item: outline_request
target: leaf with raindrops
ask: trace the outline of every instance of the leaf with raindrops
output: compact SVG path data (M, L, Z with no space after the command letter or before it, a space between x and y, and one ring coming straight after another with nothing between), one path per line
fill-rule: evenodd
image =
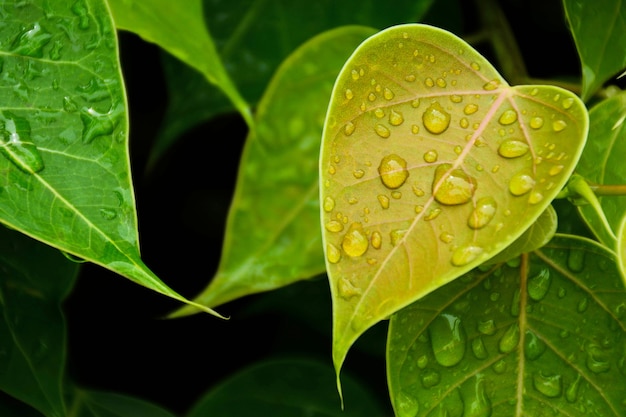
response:
M509 86L489 63L468 44L447 31L425 25L413 24L392 27L366 40L347 61L336 82L327 114L320 161L320 195L325 255L333 302L333 356L338 371L351 345L369 327L484 262L514 241L541 215L569 178L584 146L588 125L587 112L581 101L570 92L554 86Z
M12 11L12 19L6 19L0 30L0 104L0 222L70 254L101 265L155 291L182 301L187 301L163 283L140 259L134 196L130 172L128 149L128 119L124 89L119 67L116 34L107 6L102 0L67 2L49 2L40 0L28 2Z
M564 415L575 417L591 415L626 416L626 388L623 382L626 369L626 292L615 262L614 254L593 241L568 235L557 235L550 243L539 250L523 256L516 265L501 264L474 270L432 293L394 315L390 320L388 346L388 381L392 403L398 417L416 417L437 415L476 416L525 416Z

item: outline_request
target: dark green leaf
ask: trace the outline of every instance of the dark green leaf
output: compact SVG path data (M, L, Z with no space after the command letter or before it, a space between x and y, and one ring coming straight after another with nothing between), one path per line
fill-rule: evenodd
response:
M76 390L71 407L72 411L71 417L175 417L174 414L146 401L127 396L114 393L82 390Z
M608 80L626 67L626 8L622 0L596 0L592 1L576 0L563 0L566 15L579 53L582 67L583 83L582 99L586 100L593 94Z
M345 411L341 409L340 402L334 387L334 373L332 367L314 361L293 359L263 362L238 373L211 390L196 404L187 417L219 417L223 416L234 417L290 417L298 416L317 417L376 417L383 416L381 407L366 390L348 377L345 381Z
M0 31L0 48L3 54L0 84L0 222L73 255L101 265L151 289L182 301L186 301L168 287L145 266L140 258L134 195L129 166L126 101L118 60L117 41L108 9L102 0L77 1L72 3L39 1L24 2L23 7L11 7L11 14L5 15Z
M565 415L571 417L598 415L619 417L626 414L626 387L623 383L626 372L626 292L612 253L593 241L558 234L548 245L529 255L524 255L519 266L498 265L485 272L475 270L432 293L393 316L390 323L388 345L388 374L392 403L398 417L443 415L456 416L526 416Z
M292 54L281 66L259 105L255 121L257 128L248 138L241 162L236 191L229 215L222 257L218 272L209 285L194 301L213 307L243 296L280 287L325 272L319 223L318 182L318 157L324 116L334 79L352 50L375 30L362 27L343 27L322 34L312 39ZM179 314L186 314L196 310L183 307Z
M0 226L0 390L30 405L49 417L66 415L62 383L65 372L66 346L66 327L60 305L72 286L78 270L77 264L69 261L57 250L18 233Z

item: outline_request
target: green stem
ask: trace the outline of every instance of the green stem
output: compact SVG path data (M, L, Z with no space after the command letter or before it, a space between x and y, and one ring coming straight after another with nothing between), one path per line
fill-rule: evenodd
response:
M601 185L591 186L581 175L574 174L570 179L566 188L569 198L581 198L592 206L606 231L612 238L617 239L611 227L598 198L598 195L626 195L626 186L607 186ZM623 194L617 194L615 187L620 187ZM610 188L611 194L597 194L596 191L605 192L609 191Z
M597 185L589 184L589 187L593 192L596 196L626 196L626 185Z
M529 78L523 58L512 30L508 23L505 15L496 0L476 0L476 4L482 24L483 29L487 34L492 46L500 67L503 76L512 84L521 84L526 82Z

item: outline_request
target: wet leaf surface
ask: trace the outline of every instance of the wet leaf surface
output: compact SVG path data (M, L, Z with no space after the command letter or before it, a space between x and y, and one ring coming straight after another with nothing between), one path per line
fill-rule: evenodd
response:
M346 63L335 85L324 130L320 167L323 236L334 309L333 356L338 369L355 339L372 325L489 259L519 237L544 211L568 179L580 155L587 134L587 113L581 101L569 92L553 86L509 86L482 56L459 38L443 30L423 25L401 25L381 32L365 41Z
M457 280L437 290L393 316L390 323L388 345L388 380L393 404L397 417L437 415L480 416L499 416L548 415L587 416L590 412L608 416L620 416L626 413L624 380L626 355L626 309L624 284L616 267L614 254L592 241L565 235L558 235L541 250L523 256L517 265L499 264L486 271L473 270Z

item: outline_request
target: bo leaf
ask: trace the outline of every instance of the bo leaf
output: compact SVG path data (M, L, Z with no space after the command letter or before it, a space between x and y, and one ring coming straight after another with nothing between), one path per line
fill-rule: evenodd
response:
M326 120L320 164L323 233L327 265L333 300L333 357L338 370L351 344L369 327L492 257L522 234L547 207L571 174L584 144L588 125L587 114L581 101L568 91L552 86L509 86L480 54L450 32L424 25L394 26L366 40L348 60L336 82Z
M500 264L485 272L473 271L432 293L393 316L389 328L388 351L388 376L392 402L398 417L417 417L437 415L496 416L566 415L570 417L587 416L591 410L599 416L623 416L626 412L624 377L626 370L626 309L624 284L616 267L614 254L593 241L558 234L547 246L522 257L518 266Z

